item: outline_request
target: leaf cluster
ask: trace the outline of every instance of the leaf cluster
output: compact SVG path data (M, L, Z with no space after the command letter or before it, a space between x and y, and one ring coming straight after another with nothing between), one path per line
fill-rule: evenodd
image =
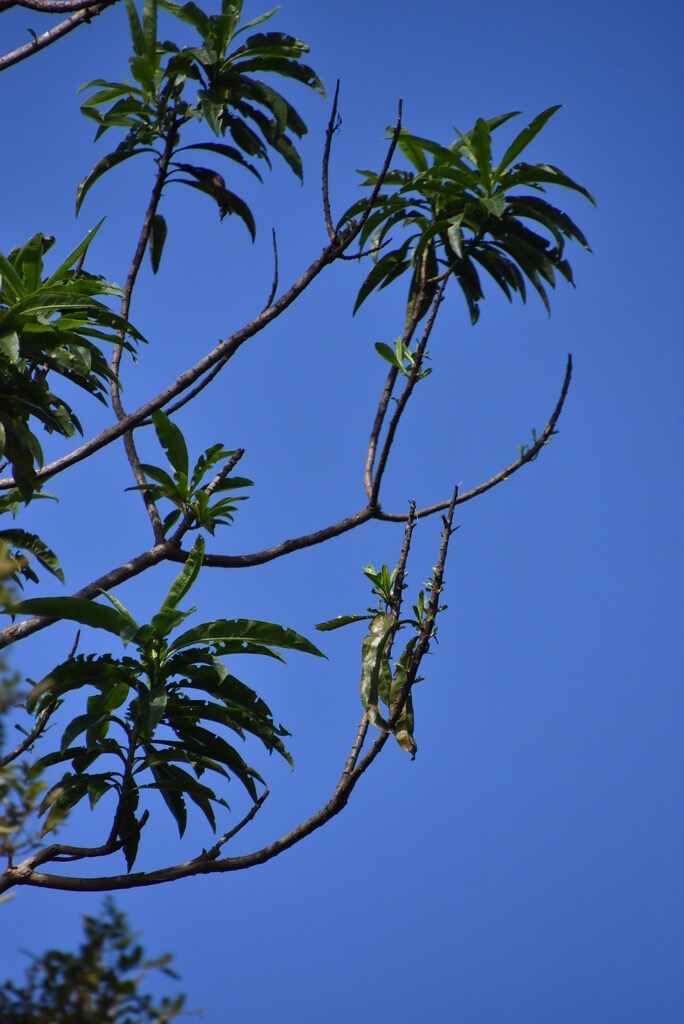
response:
M340 616L316 626L318 630L328 632L359 621L370 621L369 631L362 641L362 669L360 685L361 700L367 720L379 730L393 733L401 748L415 757L417 746L413 735L415 719L411 687L418 680L415 676L407 687L407 683L417 644L425 627L429 612L424 591L420 591L413 609L414 619L400 620L395 610L399 601L398 589L399 565L392 570L385 564L377 571L370 563L362 572L372 584L371 592L379 599L377 608L369 609L366 614ZM392 669L391 662L391 651L395 636L405 626L410 626L413 632ZM386 714L380 710L380 702L386 706Z
M4 1024L101 1024L106 1021L110 1024L168 1024L182 1013L185 1001L183 994L172 998L164 995L159 1001L140 990L145 979L151 971L159 971L174 979L178 977L170 966L172 958L169 954L149 959L129 927L125 917L108 897L99 916L83 916L84 939L76 953L54 950L32 957L23 984L7 981L0 991L0 1018Z
M236 452L225 450L221 444L209 446L190 470L188 450L182 431L159 409L152 417L158 439L166 454L172 469L172 475L162 468L143 462L141 467L151 482L127 490L146 490L156 503L163 499L170 501L175 507L164 519L162 527L165 536L181 517L187 517L192 527L205 529L213 535L217 526L231 524L238 502L246 500L245 496L235 495L233 491L252 485L252 481L244 477L233 477L224 473L230 463L207 485L204 480L211 470L235 456ZM230 495L212 502L214 494Z
M262 75L274 75L306 85L325 95L321 79L301 58L309 49L306 43L286 33L260 31L233 45L242 34L269 19L277 9L240 26L243 3L222 1L221 13L209 15L192 1L182 5L161 0L145 0L141 18L133 0L126 0L133 50L129 65L134 82L109 82L98 78L82 88L94 90L82 106L83 114L97 123L96 139L113 127L127 134L117 148L99 161L77 189L77 211L93 184L111 168L136 155L151 152L160 163L164 151L175 159L168 159L164 181L182 183L207 195L216 203L221 217L235 213L255 238L255 220L247 203L226 185L225 177L217 169L188 162L187 155L178 160L176 155L201 152L239 166L262 180L254 159L271 166L270 153L275 151L301 180L303 173L301 159L293 138L302 138L308 130L298 112L279 91L262 81ZM172 41L159 41L157 27L158 6L195 30L200 37L200 45L180 47ZM191 122L205 124L217 140L180 145L182 129ZM154 271L158 268L167 231L163 217L156 215L151 252Z
M426 313L441 281L454 277L466 299L472 324L478 320L483 293L482 271L497 284L511 302L516 293L525 301L530 283L550 312L548 289L555 287L556 274L573 284L572 268L565 254L566 242L575 241L589 251L585 236L569 216L542 196L550 186L576 191L594 203L591 193L558 168L544 163L531 164L517 159L560 107L553 105L534 118L512 141L497 164L493 158L493 133L517 114L507 113L487 120L480 118L468 133L461 133L448 147L401 130L397 144L412 170L394 169L386 175L376 205L359 233L359 247L369 245L375 252L375 263L358 292L355 311L374 290L382 289L407 272L411 274L406 318L417 323ZM349 208L339 223L346 224L363 213L366 200L360 200ZM378 173L361 170L364 187L374 188L380 179ZM401 230L405 237L390 249L392 230Z
M19 603L14 611L59 617L114 634L136 651L133 655L79 655L56 666L28 695L27 708L38 715L48 704L61 703L67 694L89 687L95 691L87 700L86 710L67 724L58 749L43 756L38 763L43 769L70 762L70 767L46 795L39 810L46 815L43 835L59 824L72 808L86 798L93 809L104 795L114 792L117 799L115 830L130 869L136 857L143 820L137 816L142 791L155 791L163 798L182 835L186 827L188 799L202 811L213 829L217 828L213 805L228 807L226 801L201 779L207 772L227 782L234 775L256 802L258 783L265 783L261 775L249 765L223 733L258 739L270 754L275 752L293 764L281 738L288 732L274 721L269 707L253 690L229 671L223 660L237 655L261 655L283 661L282 649L322 656L317 648L297 632L269 622L245 619L218 619L189 628L171 640L171 635L195 609L181 610L179 605L197 578L203 560L204 542L200 536L156 615L146 625L139 625L117 598L105 592L109 606L76 598L38 598Z
M7 256L0 254L0 455L9 461L22 499L29 501L37 489L36 468L42 465L43 455L40 443L30 424L35 419L49 432L69 437L82 430L80 422L70 404L53 390L54 379L62 378L101 401L105 401L106 385L114 377L98 344L105 342L133 347L125 339L128 334L137 341L145 340L129 322L111 310L98 296L121 297L121 289L102 278L83 271L81 265L99 224L50 275L44 277L43 257L54 243L54 238L39 233Z

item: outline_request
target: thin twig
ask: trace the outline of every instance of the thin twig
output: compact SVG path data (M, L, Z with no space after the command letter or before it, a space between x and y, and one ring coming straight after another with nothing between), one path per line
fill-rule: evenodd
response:
M0 759L0 770L14 761L31 746L39 737L44 730L47 724L49 719L58 706L58 702L54 701L45 708L39 715L37 719L36 724L29 734L9 753Z
M157 174L125 285L121 303L120 316L125 320L129 319L132 294L153 227L154 219L160 202L170 163L178 137L177 126L175 122L169 130L165 142L164 150L159 160ZM153 532L155 542L159 543L163 538L163 530L161 518L156 504L147 488L147 481L137 452L132 429L123 433L123 440L128 461L142 497ZM113 376L110 382L110 393L114 410L119 423L127 418L121 399L119 376L124 337L122 333L121 340L114 348L110 366Z
M16 6L41 13L56 14L65 14L83 10L92 9L100 4L102 0L15 0Z
M367 496L370 502L373 492L373 470L380 434L399 372L397 367L391 367L388 373L381 397L379 402L369 440L364 469L364 484Z
M247 825L256 815L270 794L267 788L253 805L249 811L234 828L228 832L223 834L215 844L208 850L201 853L196 859L197 863L209 860L215 860L219 855L223 846L225 845Z
M399 370L393 366L389 371L377 409L368 445L364 470L364 485L369 502L374 505L378 504L379 491L383 473L401 412L394 417L395 423L389 443L385 442L380 470L374 475L375 460L381 431L398 376ZM424 333L422 345L412 368L415 375L407 394L405 388L405 396L402 411L417 379L421 359L439 307L444 293L444 284L438 291L428 322L428 327ZM415 331L420 315L421 300L426 293L427 281L423 280L413 303L412 312L405 325L402 341L404 346L408 346Z
M407 522L407 513L390 513L368 506L358 512L323 529L278 544L258 552L244 555L228 555L206 554L203 564L210 567L245 568L262 564L339 536L373 519L389 522ZM128 580L153 565L166 560L184 562L190 552L179 549L169 541L164 541L87 585L74 596L90 599L96 596L101 589L108 589ZM458 496L456 505L463 504L503 482L525 465L535 459L553 435L567 396L572 374L572 359L569 354L562 390L552 416L534 445L513 463L478 486ZM56 620L52 618L36 617L5 628L0 634L0 649L50 625ZM425 518L448 509L451 501L444 501L416 510L415 519Z
M275 229L272 229L272 240L274 255L274 273L271 290L268 298L264 307L265 310L270 307L274 300L277 292L279 273L279 265L277 239Z
M324 151L322 165L322 191L324 215L327 231L330 239L333 240L336 236L336 231L332 219L329 192L329 168L331 148L333 135L338 131L342 121L338 117L338 103L340 84L339 78L336 84L331 113L326 131Z

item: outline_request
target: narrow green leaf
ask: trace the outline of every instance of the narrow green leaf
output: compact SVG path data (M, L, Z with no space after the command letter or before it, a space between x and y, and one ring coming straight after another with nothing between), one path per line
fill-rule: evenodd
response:
M26 600L12 606L12 612L18 614L28 614L77 622L83 625L105 630L119 636L130 627L129 620L116 609L83 599L74 597L46 597Z
M375 349L383 359L395 368L403 371L404 367L402 362L397 357L393 349L384 343L378 341L375 345Z
M534 118L527 127L520 132L506 150L496 170L496 177L499 178L536 136L555 113L560 109L562 105L555 105L548 108Z
M100 159L79 185L76 192L76 214L78 215L85 197L94 183L104 174L113 167L138 154L148 152L154 152L153 147L133 146L130 142L124 141L111 153Z
M297 651L321 657L326 656L308 640L293 630L280 625L262 621L247 619L227 620L223 619L201 624L189 630L176 639L169 647L169 654L197 644L235 642L239 648L244 648L244 653L249 653L249 643L268 648L272 647Z
M388 641L396 629L396 619L391 614L379 613L372 619L369 636L364 638L362 646L362 669L360 690L362 703L369 722L382 731L387 731L389 727L380 712L378 706L380 681L383 665L386 660L385 652Z
M135 5L134 0L125 0L131 37L133 44L134 52L139 56L144 56L145 52L145 43L143 29Z
M173 469L187 478L189 471L189 460L187 448L182 432L161 409L152 414L153 422L160 444L164 450Z
M149 64L153 66L157 64L157 0L144 0L142 23L143 37L143 52Z
M369 615L340 615L333 619L322 623L316 624L315 628L320 631L331 631L352 623L369 620L372 617Z
M165 599L160 608L160 614L164 614L177 608L179 603L188 592L196 580L202 566L205 548L205 544L203 536L198 536L181 572L174 581ZM170 650L177 646L174 644Z

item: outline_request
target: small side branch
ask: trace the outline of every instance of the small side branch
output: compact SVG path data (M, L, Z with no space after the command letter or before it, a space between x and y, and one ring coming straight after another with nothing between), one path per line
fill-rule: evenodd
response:
M13 762L32 746L42 733L47 725L50 718L57 706L57 702L53 702L40 712L34 727L17 746L0 760L0 770Z

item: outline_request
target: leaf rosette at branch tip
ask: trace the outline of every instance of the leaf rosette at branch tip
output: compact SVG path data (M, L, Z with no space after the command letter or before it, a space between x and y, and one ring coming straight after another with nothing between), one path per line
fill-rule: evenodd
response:
M152 153L160 167L164 184L184 184L209 196L217 206L221 219L232 213L242 220L254 241L257 228L248 204L226 185L225 176L215 168L187 162L196 150L238 166L263 180L253 161L263 161L270 168L272 151L278 154L299 178L303 178L302 162L293 139L301 139L308 131L303 119L283 95L261 79L269 74L307 86L325 96L324 86L315 71L301 61L309 46L291 35L275 31L254 33L241 40L240 36L271 18L278 8L240 26L243 3L223 1L220 14L208 14L191 1L183 5L155 0L144 0L141 17L133 0L125 0L134 54L129 61L134 83L94 80L81 88L94 90L81 106L83 114L97 124L96 139L112 128L127 133L117 148L100 159L78 187L76 201L77 213L91 187L107 172L134 156ZM158 7L194 29L200 37L200 45L179 47L173 42L159 40L157 27ZM165 220L156 214L150 251L155 274L158 269L167 232ZM181 144L186 127L204 123L219 141L228 136L232 142L206 141Z
M39 233L7 256L0 254L0 388L3 394L0 409L0 455L10 462L18 489L24 501L29 501L37 490L36 469L43 464L42 448L30 425L31 420L38 420L46 431L66 437L82 432L80 421L70 404L52 390L53 380L60 377L105 403L107 386L115 377L98 343L104 342L134 351L130 338L137 342L145 340L129 321L111 310L99 297L120 298L122 294L120 287L81 269L91 243L104 221L100 222L52 273L44 277L44 257L54 244L54 238Z
M86 711L72 719L65 728L59 748L39 759L41 769L69 763L70 767L44 797L40 810L45 816L43 835L56 827L78 803L87 798L92 809L104 795L113 794L117 800L116 827L129 869L133 866L144 821L137 814L143 791L158 792L176 821L180 836L186 829L188 800L200 808L214 831L216 827L215 806L229 807L224 798L199 779L208 772L226 781L235 775L256 803L263 778L221 733L225 730L244 740L249 736L259 740L269 753L278 752L292 767L293 761L282 741L288 730L274 722L270 708L253 690L230 672L222 660L235 655L263 655L283 662L282 651L296 651L324 658L322 652L298 632L273 623L246 619L218 619L189 628L172 639L171 635L195 609L181 610L179 606L199 575L204 553L204 542L200 536L155 617L141 626L117 598L105 592L109 605L73 598L37 598L14 605L13 612L53 616L114 634L137 653L120 657L112 655L78 655L56 666L27 696L27 709L37 715L87 686L95 691L87 700Z
M216 526L231 524L239 502L247 500L247 495L236 495L234 491L254 485L247 477L231 477L230 471L243 453L224 449L221 444L215 444L205 450L191 469L187 447L183 434L164 412L160 410L153 414L152 419L159 442L168 458L172 475L162 468L143 462L141 468L150 481L126 489L146 491L156 503L164 499L169 501L176 507L163 519L162 530L165 537L183 516L188 528L202 528L214 535ZM205 483L205 476L220 463L225 463L210 483ZM229 495L212 501L215 494Z
M447 147L401 130L397 145L413 170L391 169L383 179L380 193L358 236L359 249L372 248L375 263L358 292L354 312L373 291L383 289L407 272L411 272L406 319L415 325L426 315L440 281L454 277L464 295L473 325L477 321L483 296L482 271L495 282L511 302L516 293L526 302L527 284L531 284L550 313L548 289L555 287L556 274L573 284L572 268L565 255L566 242L576 241L589 252L589 245L583 233L568 215L540 196L553 186L575 191L594 203L590 192L556 167L544 163L528 164L517 159L560 107L551 106L540 114L512 140L497 165L492 160L492 133L518 114L509 113L486 120L479 118L473 129L465 134L457 131L458 138ZM365 198L352 205L340 220L340 228L365 213ZM375 188L381 178L373 171L360 171L364 187ZM392 249L391 231L409 234Z

